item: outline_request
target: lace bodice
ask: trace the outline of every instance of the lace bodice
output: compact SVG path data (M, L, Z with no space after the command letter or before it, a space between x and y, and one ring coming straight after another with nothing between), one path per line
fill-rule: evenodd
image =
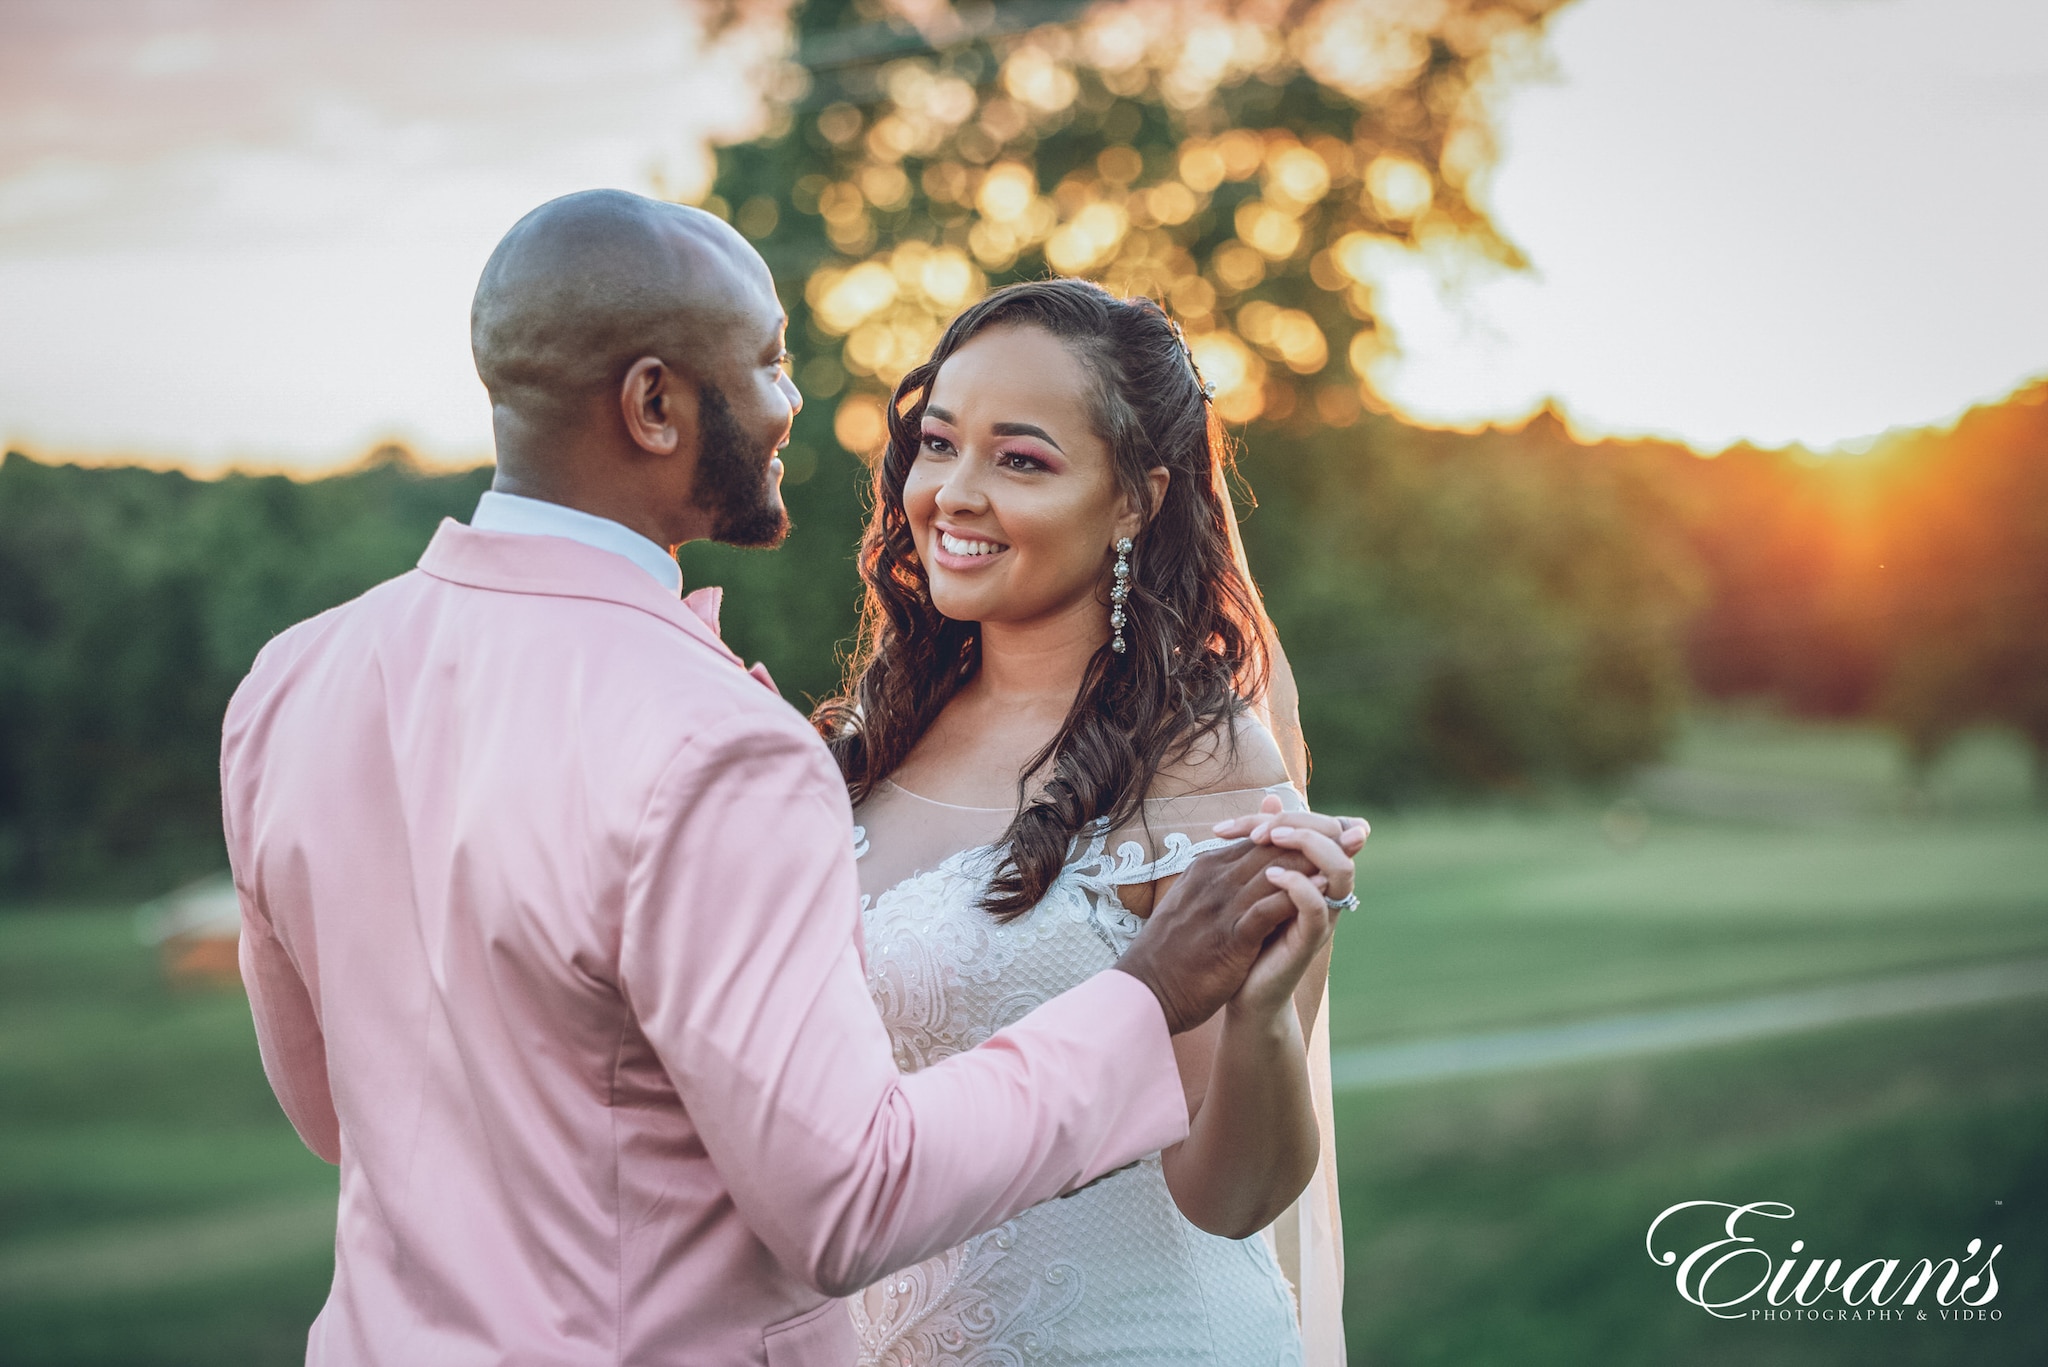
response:
M1026 1367L1040 1364L1181 1363L1234 1367L1299 1364L1302 1352L1290 1290L1265 1239L1229 1240L1203 1233L1178 1214L1155 1154L870 1288L850 1301L864 1366ZM1037 1006L1111 965L1142 924L1120 901L1116 889L1181 873L1201 852L1224 844L1208 833L1215 821L1257 810L1267 792L1278 794L1291 811L1304 805L1291 785L1145 803L1143 815L1128 830L1084 832L1046 896L1025 916L1001 923L979 907L1010 811L939 804L885 783L856 813L869 984L904 1071L914 1071L981 1043Z

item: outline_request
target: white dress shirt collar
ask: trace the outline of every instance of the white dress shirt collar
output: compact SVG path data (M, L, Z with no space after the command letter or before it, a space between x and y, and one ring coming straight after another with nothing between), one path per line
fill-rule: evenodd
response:
M470 524L473 529L492 532L562 537L623 556L647 572L670 594L679 594L683 583L681 568L668 550L620 523L556 503L490 490L482 494Z

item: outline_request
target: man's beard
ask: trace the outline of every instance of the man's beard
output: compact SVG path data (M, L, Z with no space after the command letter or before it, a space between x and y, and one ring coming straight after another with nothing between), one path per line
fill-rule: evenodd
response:
M776 494L764 461L758 459L721 389L707 381L699 385L699 450L692 488L692 502L712 516L711 540L741 547L771 548L780 545L790 531L789 519Z

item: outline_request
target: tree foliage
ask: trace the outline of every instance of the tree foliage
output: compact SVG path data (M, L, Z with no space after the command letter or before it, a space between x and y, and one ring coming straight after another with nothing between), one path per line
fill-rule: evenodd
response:
M2006 726L2027 740L2036 756L2038 792L2048 802L2048 383L2035 383L2000 403L1975 407L1950 427L1900 433L1860 456L1740 449L1672 465L1673 497L1706 583L1705 605L1689 626L1689 667L1698 691L1710 696L1765 695L1810 716L1880 716L1896 729L1922 772L1969 726Z
M1702 586L1670 486L1668 449L1574 443L1554 417L1543 413L1520 430L1464 434L1422 431L1380 416L1304 441L1283 460L1255 462L1262 503L1245 527L1249 552L1297 671L1318 782L1339 793L1385 800L1519 787L1537 779L1602 780L1657 754L1686 692L1680 641Z
M1493 156L1483 91L1491 69L1525 50L1551 0L1440 0L1416 5L1124 3L1010 7L1067 19L1015 30L1000 7L927 13L923 34L879 18L881 7L817 0L800 8L798 64L784 84L794 97L766 138L721 151L711 206L730 217L766 254L810 343L804 376L812 392L835 404L835 432L849 450L869 451L881 440L879 402L904 372L927 355L947 319L997 282L1052 273L1093 277L1117 292L1162 299L1182 322L1231 422L1313 413L1324 425L1348 423L1375 400L1360 384L1383 345L1372 290L1393 253L1445 242L1512 259L1472 195Z
M1320 787L1337 798L1391 800L1609 777L1655 755L1685 693L1772 695L1803 711L1887 716L1925 760L1968 724L2006 724L2048 747L2048 385L1855 459L1737 449L1712 460L1657 443L1578 443L1547 413L1515 431L1425 432L1373 411L1374 279L1389 253L1446 242L1511 259L1473 200L1488 157L1482 78L1531 34L1550 0L1262 5L1024 3L973 10L924 4L920 30L877 6L820 0L799 12L800 67L776 77L784 109L766 138L721 151L713 202L755 240L777 274L807 404L784 460L796 535L777 553L686 547L687 577L732 586L724 630L741 654L766 661L793 702L833 690L860 588L852 563L886 387L927 350L951 312L997 283L1057 270L1160 297L1180 317L1242 440L1246 545L1297 672ZM350 473L313 482L0 461L0 892L162 882L219 865L217 742L224 703L269 636L411 566L441 516L466 517L490 472L429 477L389 450Z
M1431 439L1382 417L1369 378L1385 347L1374 284L1400 253L1447 247L1513 260L1474 197L1493 154L1483 91L1502 65L1526 57L1550 0L1444 0L1426 5L1125 3L1029 7L1032 27L1006 25L1004 9L922 7L916 29L878 6L820 1L798 11L798 65L780 81L789 102L766 137L722 151L710 200L763 250L790 311L799 382L812 404L799 426L788 488L799 539L777 558L688 551L689 570L734 582L749 603L799 601L849 633L857 589L850 565L867 471L851 459L879 446L885 396L960 308L1006 280L1067 273L1161 300L1181 322L1222 415L1244 432L1243 475L1267 507L1245 523L1255 566L1299 671L1319 772L1353 796L1380 796L1610 774L1655 752L1679 698L1678 634L1689 580L1644 483L1626 462L1584 461L1551 422L1520 436ZM785 680L812 697L835 686L825 651L811 650ZM781 622L735 632L769 658L795 642Z
M2009 726L2027 739L2035 756L2037 794L2048 803L2048 382L2001 406L1974 409L1950 433L1909 435L1891 453L1877 552L1886 613L1883 647L1887 666L1876 694L1877 710L1898 728L1923 768L1966 726L1988 724Z
M1685 694L1772 696L1796 710L1887 718L1926 762L1965 726L2009 725L2048 755L2048 385L1943 431L1908 435L1862 458L1736 451L1711 459L1657 443L1578 444L1548 415L1512 432L1432 433L1377 416L1291 444L1281 460L1246 460L1264 500L1244 524L1250 555L1298 669L1319 787L1344 799L1400 800L1609 776L1652 754ZM270 636L411 566L442 516L466 517L490 472L426 476L390 453L346 474L312 482L234 475L212 483L140 469L60 467L10 454L0 466L0 892L158 886L219 865L217 741L225 700ZM847 561L858 463L840 455L847 530L829 538L808 530L775 554L688 550L685 556L784 576L740 591L728 607L726 633L749 658L765 658L780 680L828 679L854 581ZM792 495L830 488L824 470Z
M261 646L275 633L412 566L441 516L467 516L489 472L424 478L394 452L340 477L301 484L282 477L231 476L208 484L177 473L45 465L11 452L0 465L0 888L89 887L113 880L147 883L211 869L220 862L218 741L225 704Z

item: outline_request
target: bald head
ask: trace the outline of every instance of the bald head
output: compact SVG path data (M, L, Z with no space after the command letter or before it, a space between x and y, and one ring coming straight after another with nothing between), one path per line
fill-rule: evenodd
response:
M496 408L532 427L553 428L572 422L598 398L615 391L628 367L641 357L655 356L684 374L702 377L719 370L715 349L760 328L756 315L779 316L770 274L759 256L733 228L707 212L614 190L592 190L555 199L530 212L505 235L484 269L472 307L472 348L478 372Z
M507 233L484 268L472 308L472 346L479 374L491 396L497 463L493 489L547 500L611 519L669 547L702 536L748 545L776 545L787 530L776 452L787 444L802 400L787 371L785 320L766 263L733 229L709 213L608 189L565 196L533 210Z

